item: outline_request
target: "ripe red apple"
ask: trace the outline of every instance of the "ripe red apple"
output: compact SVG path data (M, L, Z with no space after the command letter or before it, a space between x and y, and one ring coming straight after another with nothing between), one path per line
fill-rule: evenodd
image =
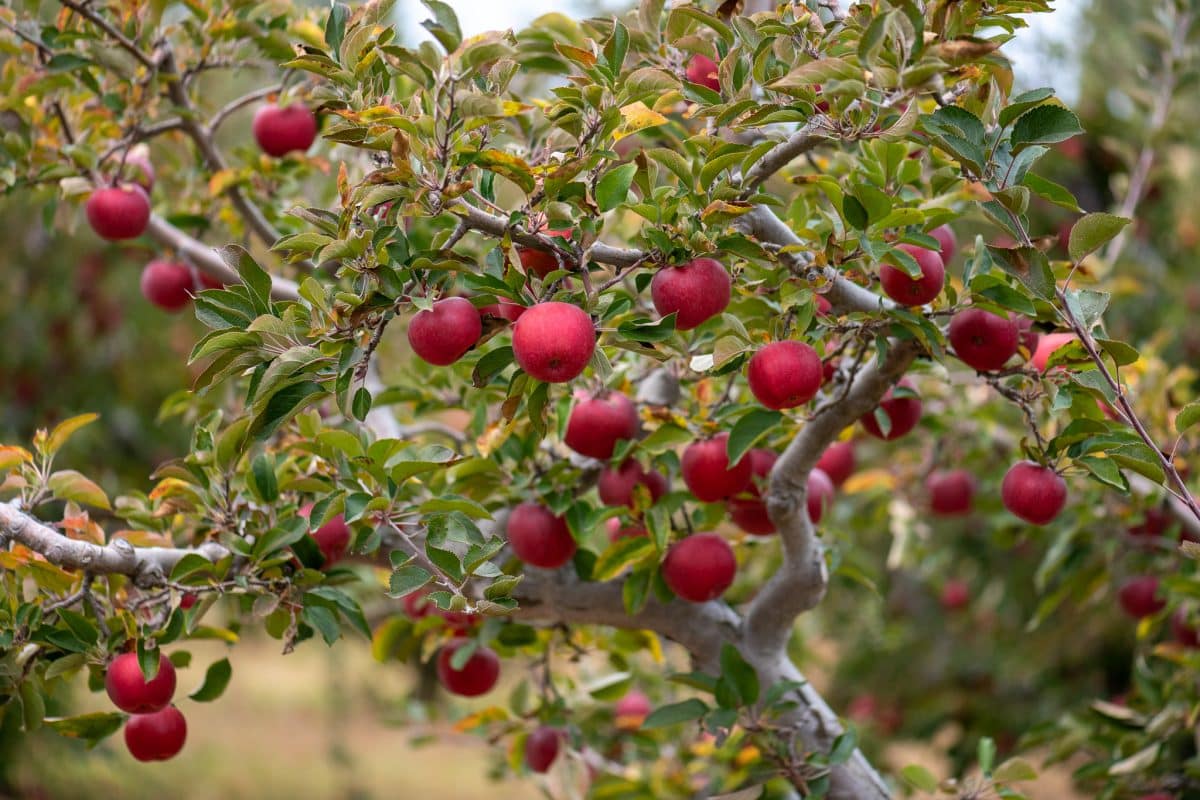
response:
M891 423L886 435L875 416L874 412L864 415L860 420L867 431L875 437L889 441L902 437L915 428L921 417L922 405L920 398L907 396L895 397L893 389L889 389L882 399L879 405ZM898 385L912 390L913 384L906 379L902 379Z
M964 469L944 470L936 470L930 473L925 482L925 486L929 501L929 507L934 514L942 516L954 516L966 514L971 511L973 498L976 488L975 478Z
M921 278L912 279L905 271L889 264L882 264L879 270L880 280L885 294L897 303L906 306L919 306L929 303L939 295L944 285L945 271L941 256L937 252L912 245L902 244L897 247L914 258L921 270Z
M152 680L146 681L142 673L136 653L128 652L117 656L110 664L106 672L105 687L109 698L117 708L130 713L143 714L159 711L170 703L176 687L176 670L165 655L160 653L158 672Z
M592 356L596 341L595 328L591 318L581 309L571 304L553 301L540 303L527 309L513 325L513 347L515 359L521 368L533 378L550 383L568 382L582 373Z
M216 278L204 273L200 273L199 276L202 289L212 289L216 290L223 289L225 286L223 282Z
M731 467L728 461L727 449L728 433L722 433L710 439L693 442L684 450L681 461L681 471L684 482L695 497L704 502L715 502L732 496L744 490L751 484L752 468L750 460L744 457Z
M527 738L525 744L524 760L526 765L532 772L541 773L547 772L558 756L565 732L560 729L546 726L542 726L531 733Z
M267 104L259 108L253 119L253 134L260 148L269 155L279 157L293 151L303 152L308 150L316 139L318 127L316 117L311 110L302 104L295 103L286 107L281 107L274 104Z
M155 712L144 714L135 714L125 723L124 736L127 747L132 756L139 761L163 761L171 759L181 751L186 741L187 729L186 720L180 711L172 705Z
M309 534L317 545L324 559L324 566L331 566L344 557L352 539L352 532L347 524L343 515L339 514ZM308 519L313 509L313 503L308 503L301 507L298 513Z
M646 487L650 497L651 504L656 503L666 492L668 487L666 477L654 470L646 471L638 461L630 459L623 462L619 468L606 467L600 474L597 485L601 503L610 506L624 506L633 507L635 487L639 485Z
M564 438L565 444L573 450L583 455L598 459L606 460L611 458L618 441L635 439L639 429L639 420L636 406L624 393L608 391L589 398L584 392L577 393L577 400L569 415Z
M1015 320L1018 327L1019 335L1019 346L1029 353L1031 358L1038 348L1040 337L1039 331L1033 327L1034 320L1028 317L1021 315L1017 315Z
M1052 333L1040 335L1030 363L1040 372L1046 372L1048 361L1055 351L1077 339L1074 333Z
M564 519L555 515L545 507L533 502L524 502L515 507L510 513L506 528L506 536L515 554L521 561L534 566L549 569L561 567L572 558L576 550L576 544Z
M142 188L134 184L99 188L90 195L85 206L86 216L94 232L102 238L111 241L134 239L145 233L151 214L151 206L148 196Z
M496 304L491 304L477 308L481 321L489 317L506 320L510 322L515 322L525 311L526 307L501 297Z
M561 267L558 260L554 254L547 251L529 247L517 246L516 251L521 264L526 273L532 272L543 278L553 271L563 268L569 269L574 265L566 259ZM568 229L548 229L538 232L545 236L571 240L572 231Z
M648 535L647 529L642 525L635 523L627 526L623 526L618 518L610 518L606 523L606 529L608 538L610 542L615 542L622 539L629 538L639 538Z
M450 297L434 302L431 309L418 312L410 322L407 333L409 344L418 357L431 364L445 366L457 361L478 342L482 334L482 325L479 314L469 300L461 297Z
M623 696L614 706L615 725L619 729L628 731L638 729L653 710L650 700L644 693L636 689L632 689Z
M976 308L968 308L955 314L949 326L948 338L958 358L977 371L984 372L1000 369L1017 352L1019 344L1019 329L1016 321Z
M478 646L460 670L454 669L451 662L456 651L467 644L469 640L464 638L455 638L446 643L439 652L436 667L439 680L445 689L454 694L467 697L475 697L486 693L492 689L498 681L500 670L499 658L494 651L485 646Z
M730 301L732 281L729 274L719 262L710 258L697 258L687 264L660 268L651 281L651 297L656 310L663 316L676 312L676 329L684 331L693 329L725 310Z
M1166 601L1158 596L1159 582L1157 577L1151 576L1139 576L1130 579L1123 583L1118 591L1118 600L1123 610L1134 619L1139 619L1155 615L1165 607Z
M761 498L761 492L778 457L774 451L766 448L753 448L747 454L744 460L748 460L751 466L752 482L742 494L750 497L735 497L729 500L727 509L732 522L744 531L754 535L769 535L777 531L769 516L765 503Z
M940 597L940 604L946 611L956 611L965 608L970 600L970 590L969 585L966 581L958 579L950 579L943 585Z
M1049 467L1025 460L1014 464L1006 474L1002 482L1001 492L1003 505L1017 517L1032 524L1044 525L1055 519L1064 507L1067 497L1066 483L1062 477Z
M817 462L816 467L826 473L836 487L840 487L855 471L855 458L854 445L852 441L840 441L832 444L828 447Z
M694 54L686 66L686 77L689 82L705 87L716 92L720 91L718 72L719 65L711 59L701 54Z
M833 309L832 304L824 295L817 294L815 296L816 314L819 316L830 316Z
M756 399L767 408L778 410L799 406L809 401L816 393L823 381L823 366L815 350L806 343L790 340L770 343L757 351L749 360L747 374L749 386Z
M1173 636L1178 643L1190 649L1200 649L1200 631L1188 622L1187 611L1183 608L1179 608L1172 614L1170 622Z
M187 592L181 596L179 605L180 609L185 611L189 610L195 606L199 598L195 593Z
M1128 530L1129 535L1137 537L1156 538L1163 536L1172 524L1172 517L1165 509L1155 507L1145 509L1143 521L1136 525L1131 526Z
M807 510L809 517L813 524L819 523L826 509L831 506L836 492L833 482L825 472L817 467L810 471L807 483Z
M940 246L939 254L944 265L950 263L958 250L958 243L957 238L952 228L947 224L942 224L928 233L937 240Z
M733 550L725 540L715 533L699 533L687 537L670 546L662 564L662 576L665 582L678 597L691 602L705 602L717 598L733 583L737 565Z
M195 287L195 280L191 268L180 263L156 259L148 263L143 270L140 282L140 286L143 296L153 304L167 311L176 312L187 306L191 300Z

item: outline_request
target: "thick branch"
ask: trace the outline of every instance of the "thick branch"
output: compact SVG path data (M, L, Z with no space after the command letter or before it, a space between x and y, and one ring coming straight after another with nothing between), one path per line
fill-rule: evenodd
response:
M797 157L812 150L819 145L831 138L828 130L823 130L825 122L824 117L818 116L811 120L786 139L767 152L745 175L742 182L744 196L751 194L756 188Z
M68 570L85 570L91 574L119 574L132 577L139 586L161 585L172 568L186 555L197 554L215 563L229 554L229 550L217 542L207 542L195 548L135 547L125 540L117 539L104 546L72 539L19 510L13 503L0 503L0 530L6 537L40 554L51 563Z

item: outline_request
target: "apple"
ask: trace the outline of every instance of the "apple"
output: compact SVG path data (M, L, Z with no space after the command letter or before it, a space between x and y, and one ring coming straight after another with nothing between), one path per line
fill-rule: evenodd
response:
M890 441L902 437L915 428L921 417L922 405L920 398L911 396L895 397L893 389L890 388L881 400L879 407L890 421L890 426L886 435L873 412L864 415L860 420L864 428L872 435L878 438ZM908 379L901 379L899 386L909 389L913 389L913 385Z
M977 308L969 308L956 313L951 321L948 332L948 338L958 358L977 371L984 372L1000 369L1018 351L1020 332L1016 321Z
M701 54L694 54L686 66L686 77L689 82L705 87L715 92L720 92L718 72L719 65L711 59Z
M594 458L604 460L610 459L618 442L636 438L639 428L639 420L636 406L624 393L607 391L591 397L581 392L569 415L564 438L565 444L577 453Z
M751 497L735 497L729 500L727 509L732 522L744 531L754 535L767 535L775 533L776 529L768 514L765 502L761 498L761 490L760 485L765 486L771 470L778 457L774 451L766 448L752 448L744 460L749 460L751 467L752 481L745 493Z
M451 662L456 651L467 644L471 640L464 638L455 638L446 643L439 652L436 667L439 680L445 689L453 694L468 697L475 697L489 692L498 681L500 670L499 658L493 650L481 645L477 647L460 669L454 669Z
M958 250L958 243L957 238L952 228L946 223L935 228L929 232L930 236L937 240L940 246L939 255L942 259L943 265L948 264L954 257Z
M1078 340L1074 333L1051 333L1040 335L1032 357L1031 362L1038 371L1043 373L1047 371L1047 363L1053 353L1073 341Z
M666 493L668 486L666 477L656 470L646 471L638 461L630 459L622 463L619 468L606 467L601 471L597 485L601 502L608 506L634 506L635 487L644 486L649 495L651 504L655 503Z
M965 580L953 579L945 582L940 595L940 604L946 611L957 611L966 607L970 600L970 592L969 585Z
M715 502L730 497L749 487L752 475L751 461L744 457L731 467L728 461L727 449L728 433L722 433L710 439L693 442L685 448L681 461L681 472L684 482L695 497L704 502Z
M331 566L343 558L347 551L352 538L352 532L347 524L343 515L339 514L309 534L316 543L324 559L324 566ZM306 519L310 517L313 507L311 502L301 507L298 513Z
M649 698L642 692L636 689L631 689L614 705L615 724L618 729L629 731L638 729L653 710Z
M806 343L790 340L770 343L757 351L749 360L747 374L749 386L756 399L769 409L780 410L801 405L809 401L816 393L823 381L823 365L815 350Z
M648 531L643 525L635 523L627 526L623 526L618 518L611 518L606 521L606 530L609 541L614 542L627 538L639 538L648 535Z
M195 282L193 271L185 264L157 259L149 262L144 268L141 276L140 285L143 296L153 304L167 311L176 312L187 306L192 298Z
M524 760L526 765L532 772L541 773L547 772L558 756L565 733L560 729L543 725L531 733L527 738L525 744Z
M195 593L187 592L181 596L179 605L180 609L185 611L189 610L195 606L199 599Z
M267 104L259 108L253 119L253 134L260 148L270 156L279 157L293 151L303 152L308 150L316 139L318 127L316 117L311 110L302 104L295 103L285 107L281 107L275 104Z
M807 509L810 520L815 525L822 519L825 509L831 506L836 492L836 488L832 480L823 470L814 467L810 472L807 482Z
M224 288L225 284L220 280L202 272L199 275L201 285L203 289L208 289L219 290Z
M176 670L165 655L160 653L158 671L152 680L146 682L136 653L128 652L117 656L108 667L105 678L105 689L110 699L117 708L130 713L145 714L162 710L170 703L176 688Z
M971 511L973 498L976 488L975 478L964 469L944 470L936 470L930 473L925 482L925 486L929 501L930 510L935 514L941 516L955 516L967 514Z
M715 533L699 533L687 537L670 546L661 566L663 580L676 595L685 600L698 603L712 600L720 596L733 583L737 566L733 550L725 540Z
M1136 525L1131 526L1128 530L1129 535L1136 537L1158 538L1164 535L1170 527L1172 522L1172 515L1162 508L1150 507L1144 513L1143 521Z
M595 328L591 318L579 307L567 303L552 301L537 304L527 309L513 325L513 344L514 356L519 366L533 378L549 383L568 382L582 373L592 356L596 341Z
M469 300L461 297L449 297L434 302L431 309L419 311L410 322L407 333L408 342L416 355L428 363L440 366L446 366L457 361L478 342L482 334L482 324L479 314Z
M1173 636L1178 643L1190 649L1200 649L1200 631L1188 622L1188 614L1184 608L1179 608L1171 616L1170 623Z
M730 302L732 282L729 274L719 262L710 258L698 258L683 265L662 267L654 276L651 282L651 295L653 303L660 316L677 313L675 328L682 331L691 330L724 311Z
M852 441L842 441L831 444L824 452L816 464L816 468L822 470L829 477L836 487L840 487L855 471L855 456L854 445Z
M144 762L169 760L179 753L185 744L187 733L186 720L180 711L172 705L155 712L134 715L125 723L124 736L129 753L136 759Z
M550 252L531 247L517 246L516 251L521 264L526 273L532 272L543 278L552 272L561 268L570 269L573 265L571 261L565 260L561 267L558 260L554 254ZM572 233L571 229L547 229L538 233L548 237L555 237L567 240L571 239Z
M533 566L555 570L570 561L576 550L576 544L564 519L553 514L550 510L539 504L525 501L514 508L507 519L506 536L516 556L522 561Z
M1118 590L1118 600L1123 610L1132 618L1139 619L1155 615L1165 607L1166 601L1158 596L1159 582L1157 577L1151 576L1137 576L1124 582Z
M1051 468L1024 459L1013 465L1006 474L1002 482L1001 492L1003 505L1018 518L1035 525L1044 525L1055 519L1064 507L1067 497L1067 492L1065 480Z
M479 307L477 311L482 321L490 317L515 322L525 311L527 307L500 297L497 303Z
M913 245L901 244L896 248L910 254L916 261L921 271L921 277L915 280L903 270L890 264L881 264L879 271L881 284L885 294L900 305L916 307L929 303L939 295L944 285L945 270L942 258L937 252Z
M1028 317L1022 315L1018 315L1015 320L1018 328L1019 336L1019 346L1029 353L1031 358L1038 348L1040 337L1039 331L1033 327L1034 320Z
M86 201L85 211L89 224L97 235L106 240L113 241L135 239L145 232L151 216L151 204L144 190L134 183L96 189Z

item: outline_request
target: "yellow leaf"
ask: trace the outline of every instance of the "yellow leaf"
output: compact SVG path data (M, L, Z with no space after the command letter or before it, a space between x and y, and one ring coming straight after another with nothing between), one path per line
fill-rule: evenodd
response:
M701 213L701 218L705 223L725 222L749 212L752 207L749 203L741 202L728 202L721 200L716 200L709 204Z
M290 25L290 32L310 45L319 48L324 48L326 45L324 39L324 33L321 27L308 20L298 20Z
M881 489L890 491L896 487L896 481L894 475L884 469L869 469L855 474L848 478L843 487L846 493L851 494Z
M524 112L532 109L532 106L509 100L504 100L501 105L503 116L508 117L515 116Z
M105 493L96 483L74 470L64 470L53 473L49 478L47 484L57 499L72 501L108 510L111 506Z
M6 471L14 468L23 463L32 461L33 457L32 454L23 448L16 446L0 446L0 471Z
M467 732L490 723L506 721L510 715L501 707L493 706L475 713L464 718L454 725L455 732Z
M647 107L644 102L638 101L620 108L620 112L623 118L623 122L612 134L614 141L618 141L625 137L647 128L665 124L669 121L667 117Z
M73 433L98 419L99 415L95 413L87 413L67 419L55 426L49 436L46 447L51 455L61 448Z
M214 197L223 193L231 187L238 183L240 179L238 172L231 168L227 168L214 173L209 181L209 189L210 195Z

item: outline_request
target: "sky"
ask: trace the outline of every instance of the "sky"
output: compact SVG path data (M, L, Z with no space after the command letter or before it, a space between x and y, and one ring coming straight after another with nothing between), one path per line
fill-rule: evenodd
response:
M1071 104L1078 96L1078 71L1069 59L1056 58L1053 54L1053 43L1065 41L1069 32L1077 25L1085 0L1053 0L1054 13L1029 15L1030 27L1018 33L1017 38L1006 46L1004 51L1013 59L1019 87L1025 89L1048 85L1053 86L1066 103ZM447 0L459 16L464 35L470 36L487 31L522 27L540 15L554 11L578 18L629 7L632 0ZM425 34L419 23L431 16L419 0L398 0L397 12L403 21L401 31Z

